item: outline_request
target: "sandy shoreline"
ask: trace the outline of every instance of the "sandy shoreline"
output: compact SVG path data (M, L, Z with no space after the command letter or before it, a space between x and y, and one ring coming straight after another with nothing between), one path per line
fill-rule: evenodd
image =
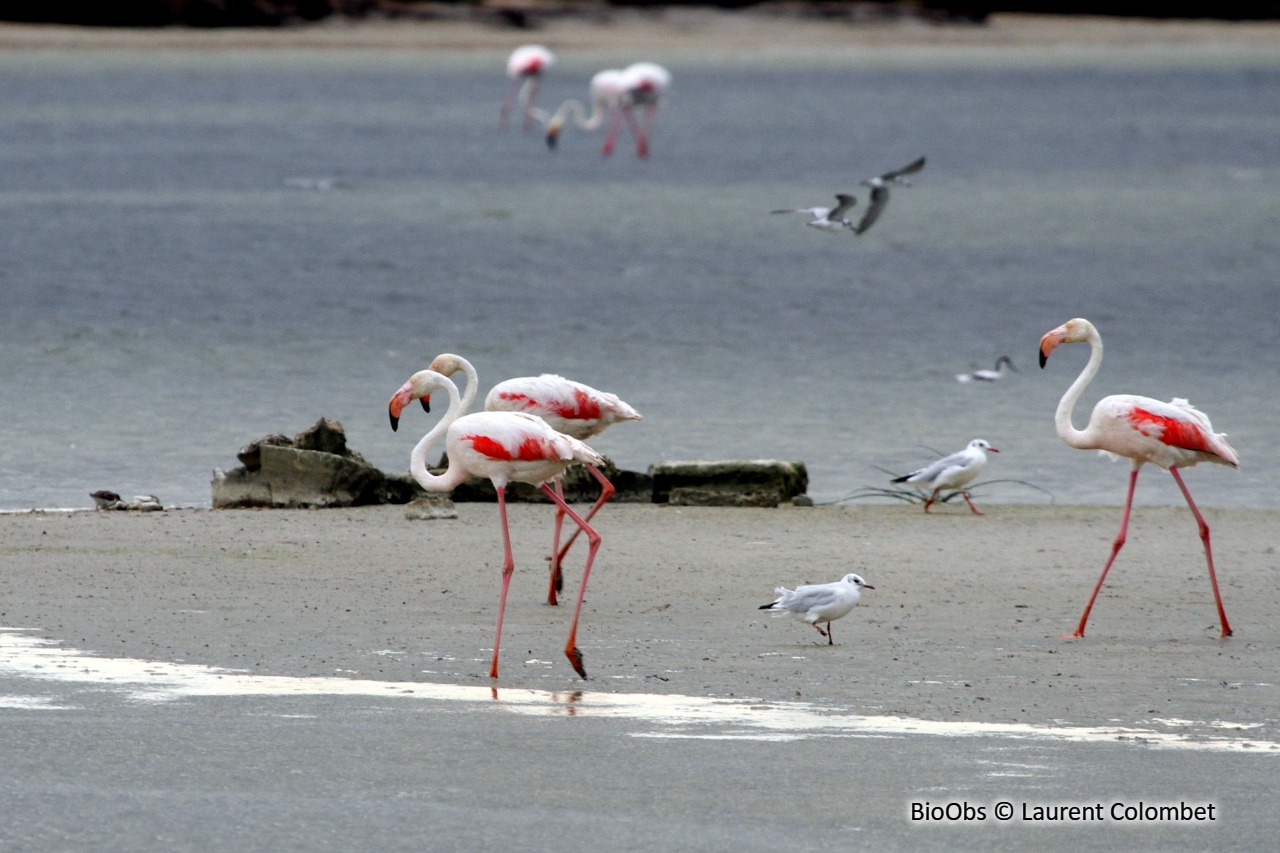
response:
M1261 742L1277 741L1275 663L1280 631L1276 626L1279 510L1208 510L1225 604L1237 635L1221 642L1195 524L1185 509L1138 507L1126 545L1080 642L1058 637L1074 627L1119 519L1112 507L998 506L981 519L949 506L926 517L917 507L846 506L766 510L609 506L599 519L604 546L590 582L579 639L591 680L578 680L562 655L570 609L545 606L545 555L551 529L547 506L512 507L517 569L507 614L500 686L817 701L864 713L928 719L1090 725L1158 719L1208 737L1221 721L1243 725ZM402 506L316 511L216 511L37 513L0 516L0 545L7 569L0 578L0 623L82 650L112 656L216 665L270 674L486 685L501 557L495 506L463 503L456 521L407 521ZM775 585L833 580L855 570L877 587L835 630L834 648L804 624L759 613ZM576 594L581 556L570 559L565 595Z
M614 9L598 17L586 15L546 19L531 30L500 26L487 19L326 21L315 24L274 29L95 28L0 23L0 53L51 51L182 51L295 50L429 52L434 56L508 50L534 40L586 59L594 54L641 53L668 60L759 63L785 58L792 60L890 62L906 61L1081 62L1194 62L1277 61L1280 57L1280 22L1164 21L1116 18L995 15L985 25L937 24L912 19L859 23L759 10L731 12L684 8L643 11Z

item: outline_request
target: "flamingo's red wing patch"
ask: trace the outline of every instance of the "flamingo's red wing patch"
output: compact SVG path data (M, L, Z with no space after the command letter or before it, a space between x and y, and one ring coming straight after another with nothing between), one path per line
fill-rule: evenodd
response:
M1195 423L1156 414L1140 408L1134 408L1129 411L1128 419L1135 428L1144 435L1155 438L1169 446L1217 454L1209 445L1203 430Z
M601 415L600 405L590 395L581 389L574 388L574 403L562 403L556 407L556 414L564 418L574 420L589 420L598 419Z
M544 441L535 436L526 436L516 448L514 452L497 440L484 435L463 436L463 440L468 441L476 451L491 459L507 461L531 461L552 458L551 450Z

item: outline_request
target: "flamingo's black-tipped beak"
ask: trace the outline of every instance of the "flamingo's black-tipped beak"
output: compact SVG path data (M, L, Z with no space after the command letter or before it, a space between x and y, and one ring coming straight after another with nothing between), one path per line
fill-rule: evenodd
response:
M421 397L420 400L422 407L425 412L430 413L430 408L429 397Z
M1039 354L1039 365L1042 370L1047 363L1048 357L1042 350Z
M395 414L389 412L390 425L393 431L398 431L399 417Z
M547 146L550 150L555 151L557 146L558 138L558 131L554 130L548 130L545 137Z

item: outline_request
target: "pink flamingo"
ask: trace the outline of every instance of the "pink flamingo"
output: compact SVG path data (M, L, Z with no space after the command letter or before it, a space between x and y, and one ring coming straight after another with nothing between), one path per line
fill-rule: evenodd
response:
M523 412L539 417L555 430L579 440L585 440L601 433L611 425L620 421L641 420L642 415L616 395L553 374L507 379L491 389L485 400L485 411ZM448 377L462 371L468 381L461 398L463 411L468 411L477 394L479 374L467 359L453 353L444 353L435 358L428 369ZM575 530L562 548L559 543L565 513L557 506L554 532L548 605L558 605L557 594L562 588L561 562L581 530ZM587 462L586 467L602 488L600 496L583 518L588 522L615 492L614 485L593 465ZM555 491L563 498L561 476L555 476Z
M1083 390L1098 371L1103 357L1103 343L1097 330L1088 320L1076 318L1045 334L1040 341L1040 364L1043 369L1050 352L1062 343L1088 343L1092 351L1087 365L1062 397L1055 414L1056 432L1070 446L1081 449L1097 449L1112 455L1128 457L1133 463L1120 529L1075 632L1067 636L1081 638L1092 607L1110 568L1125 541L1138 473L1144 463L1151 462L1169 470L1183 494L1197 522L1224 637L1232 636L1220 595L1211 551L1209 527L1195 504L1178 469L1207 461L1239 468L1238 456L1225 440L1225 434L1215 433L1208 417L1180 397L1166 403L1150 398L1132 395L1114 395L1103 398L1096 405L1084 430L1076 430L1072 424L1072 411Z
M431 392L443 388L449 395L449 407L443 418L418 442L411 454L410 471L423 488L435 492L449 492L471 476L487 476L495 485L503 531L504 555L501 590L490 677L496 678L505 605L514 565L506 508L505 487L509 481L537 484L588 536L589 548L565 652L577 674L586 678L582 655L576 644L576 633L587 580L602 539L599 534L545 483L560 474L574 461L596 465L604 460L583 442L553 430L541 419L525 414L509 412L483 412L466 415L456 386L448 378L427 369L414 374L392 397L389 403L391 427L396 430L402 409L418 398L428 410ZM449 464L444 474L432 475L426 467L426 453L443 433Z
M535 104L536 97L542 73L552 67L555 62L554 54L548 49L540 45L525 45L515 49L509 57L507 63L507 75L511 80L508 92L500 111L500 127L506 128L509 115L514 105L518 103L523 114L523 126L526 131L530 130L537 112Z
M605 157L612 154L618 133L623 122L627 124L636 142L637 156L643 158L648 156L648 137L653 117L662 95L670 85L671 75L666 69L653 63L643 62L634 64L622 70L610 69L597 73L591 80L589 86L592 110L589 116L581 102L572 99L564 102L547 120L546 140L549 147L554 150L564 124L572 117L577 127L592 132L608 121L602 153ZM636 121L632 109L637 106L644 106L644 120L642 125Z
M648 156L648 139L656 110L661 98L671 85L672 77L668 70L658 64L650 62L637 62L623 70L624 84L628 94L624 106L635 137L637 148L637 156L643 158ZM634 120L630 118L630 107L643 106L644 116L641 126L637 129Z

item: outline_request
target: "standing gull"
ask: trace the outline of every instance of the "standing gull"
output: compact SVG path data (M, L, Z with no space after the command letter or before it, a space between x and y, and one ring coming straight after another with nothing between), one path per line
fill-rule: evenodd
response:
M848 614L859 601L861 589L875 589L859 575L851 573L834 583L798 586L794 591L780 586L774 591L779 597L769 604L759 606L760 610L768 610L775 616L790 615L808 622L821 634L828 638L828 645L834 645L831 633L831 622ZM826 622L826 631L819 627L818 622Z
M974 514L983 515L973 504L967 491L963 488L981 472L987 460L985 451L1000 452L983 439L973 439L965 449L942 458L928 466L892 480L896 483L926 484L933 491L923 507L927 513L939 491L945 488L959 490Z
M863 185L871 188L869 207L858 224L848 226L858 234L863 234L876 222L883 212L889 201L891 184L908 187L912 184L903 176L921 171L927 160L923 156L915 161L899 169L862 181Z
M835 194L839 204L834 207L816 207L797 209L775 209L770 212L776 214L796 213L808 215L813 218L805 224L813 227L829 231L839 231L847 228L853 229L853 224L845 218L845 214L856 205L856 197L845 194Z

